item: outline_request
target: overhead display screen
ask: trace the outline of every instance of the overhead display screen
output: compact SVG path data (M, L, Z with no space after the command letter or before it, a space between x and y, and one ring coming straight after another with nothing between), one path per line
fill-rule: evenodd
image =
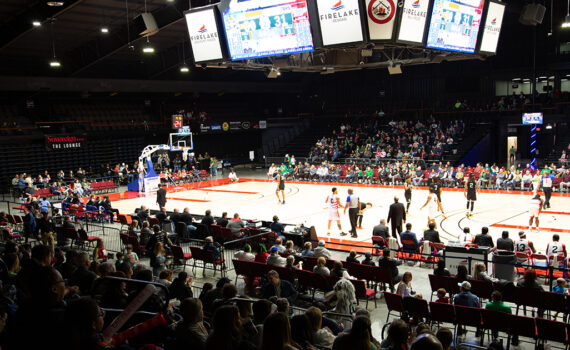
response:
M476 47L478 35L481 24L482 14L485 3L485 0L436 0L433 5L426 46L429 48L468 53L474 53Z
M366 0L365 2L367 13L367 18L369 33L370 40L388 40L392 39L394 25L398 8L394 0Z
M527 113L523 114L522 119L522 123L525 125L542 124L543 122L543 114L539 112L535 112L537 113Z
M245 0L240 1L231 1L228 7L224 9L222 14L230 56L232 60L240 60L261 57L291 54L301 52L313 51L314 48L306 0Z
M223 59L223 55L219 35L214 9L212 8L200 11L190 12L185 14L188 29L189 33L191 46L195 62L199 62Z
M505 9L505 5L494 2L490 2L488 9L484 27L479 51L487 53L495 54L497 50L498 42L502 26L502 22Z
M362 22L360 13L359 0L317 0L317 7L319 15L319 20L323 43L324 46L361 42L364 40L362 28Z
M428 7L429 5L429 0L403 0L402 13L397 40L400 41L414 43L423 43L424 34L426 25Z

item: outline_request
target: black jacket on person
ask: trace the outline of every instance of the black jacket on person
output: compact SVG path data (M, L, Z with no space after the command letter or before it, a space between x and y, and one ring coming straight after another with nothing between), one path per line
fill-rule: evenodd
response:
M512 239L508 238L498 238L497 241L497 249L501 250L514 251L514 243Z
M397 225L402 223L402 221L406 220L406 214L404 205L401 203L397 202L390 205L387 220L387 222L393 221L392 222Z
M424 231L423 241L427 241L434 243L441 243L439 235L439 232L436 230L430 230L432 229Z
M380 257L378 262L378 266L384 268L389 268L392 274L392 278L395 278L399 273L398 267L397 266L401 264L401 262L391 258L381 257Z
M389 238L389 229L387 226L380 224L375 226L374 226L372 235L374 236L378 236L384 238L385 240Z
M163 188L161 188L157 190L157 197L156 202L160 205L158 206L163 207L166 203L166 195L167 193L165 189Z

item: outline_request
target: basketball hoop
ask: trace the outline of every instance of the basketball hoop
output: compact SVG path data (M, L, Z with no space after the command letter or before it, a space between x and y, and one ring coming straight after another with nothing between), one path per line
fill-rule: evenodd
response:
M184 147L183 149L182 147L182 158L185 163L188 159L188 154L189 148Z

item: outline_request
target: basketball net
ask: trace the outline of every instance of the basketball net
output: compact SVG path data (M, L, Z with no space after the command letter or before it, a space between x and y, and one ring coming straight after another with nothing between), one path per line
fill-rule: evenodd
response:
M188 157L188 153L189 149L187 148L183 148L182 153L182 159L185 163L187 161Z

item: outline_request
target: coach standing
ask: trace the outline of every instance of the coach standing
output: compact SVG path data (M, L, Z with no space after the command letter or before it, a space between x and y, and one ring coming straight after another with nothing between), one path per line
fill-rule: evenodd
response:
M387 220L388 223L391 223L392 236L397 239L396 231L399 236L402 232L403 223L407 222L406 221L406 213L404 205L401 203L399 203L399 197L395 195L394 199L394 203L390 205Z
M349 213L349 218L351 226L351 237L357 238L356 226L357 216L360 210L360 200L358 196L354 194L352 189L348 189L348 195L344 210L345 214L348 207Z
M157 191L157 197L156 201L158 204L160 209L164 208L166 204L166 196L167 192L163 184L160 184L159 187L160 187Z

